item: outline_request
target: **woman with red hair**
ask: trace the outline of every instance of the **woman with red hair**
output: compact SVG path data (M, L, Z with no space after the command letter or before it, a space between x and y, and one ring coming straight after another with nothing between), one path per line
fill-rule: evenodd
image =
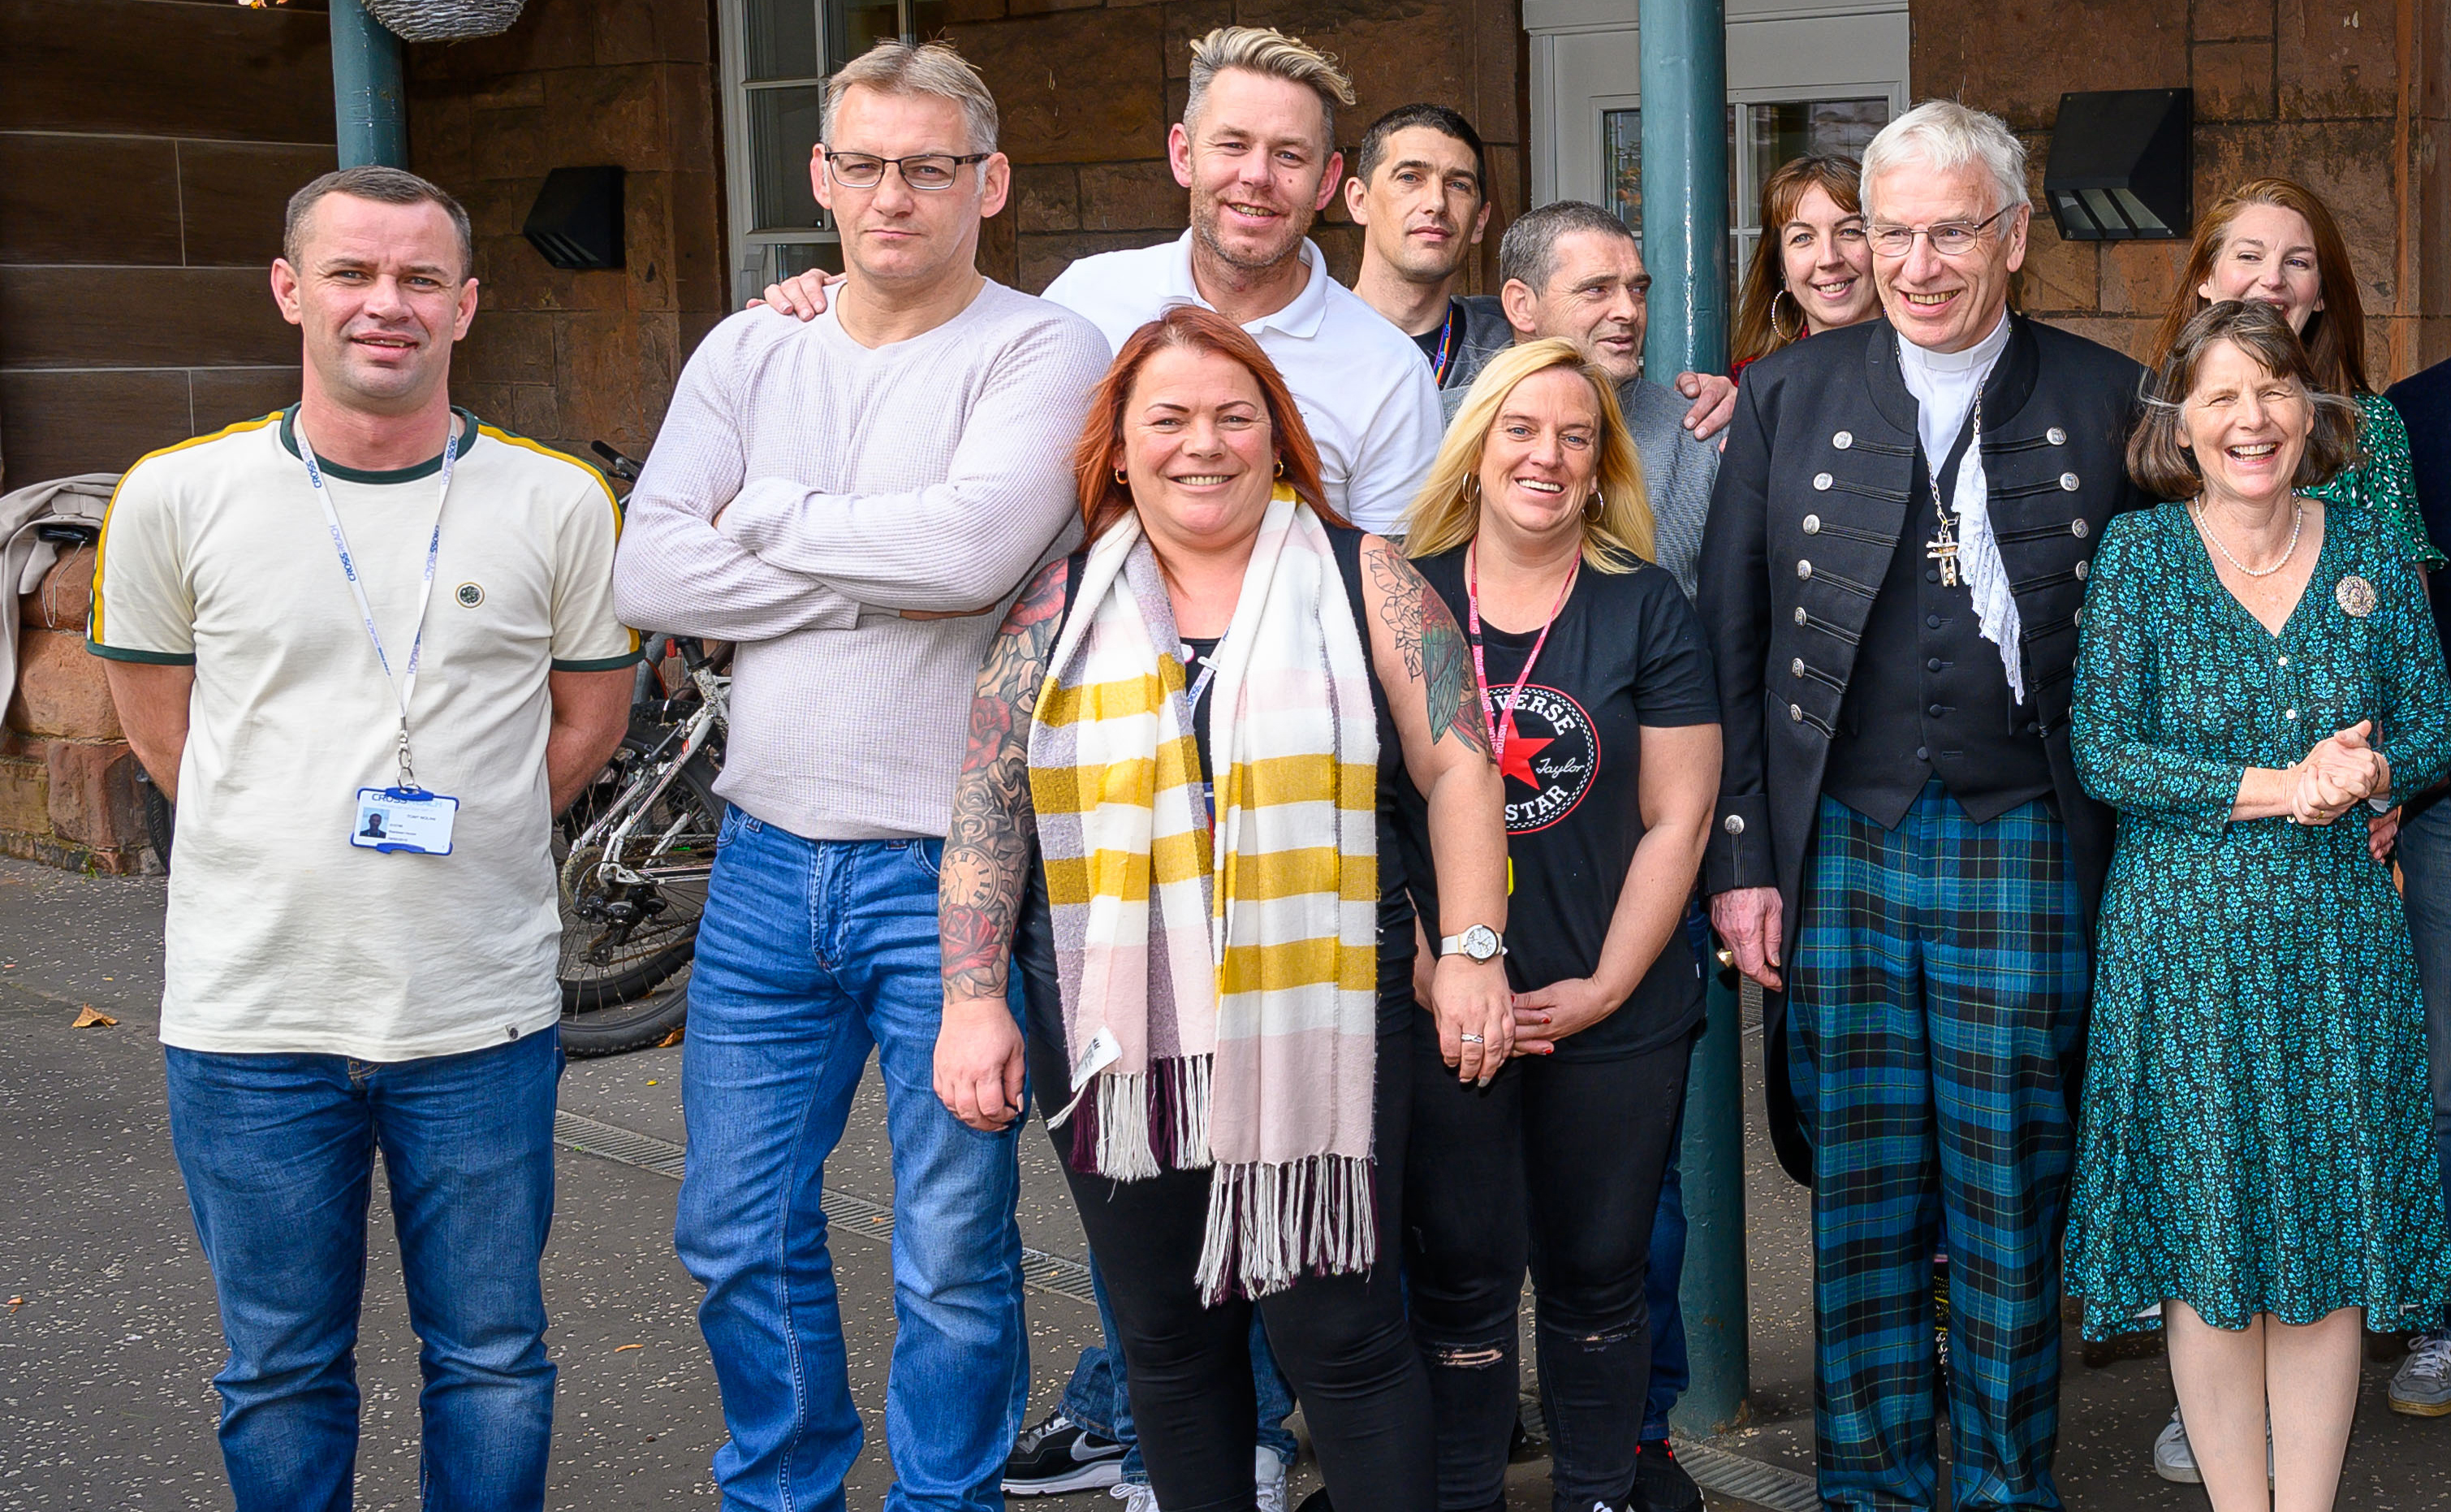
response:
M947 1021L981 1024L979 1045L950 1032L937 1050L937 1093L967 1124L999 1130L1020 1115L1024 1090L995 1032L1008 977L1017 958L1028 1002L1028 1059L1114 1313L1153 1499L1172 1512L1251 1512L1254 1403L1246 1333L1254 1308L1298 1396L1339 1512L1414 1512L1434 1503L1430 1401L1398 1287L1397 1213L1408 1109L1414 917L1402 858L1431 855L1440 876L1435 1032L1459 1078L1486 1083L1512 1051L1514 1015L1500 955L1506 910L1501 792L1461 633L1442 601L1395 548L1346 526L1323 501L1316 451L1280 376L1248 335L1209 310L1178 305L1130 337L1092 398L1077 457L1088 545L1040 572L1006 618L982 672L939 885ZM1420 793L1426 819L1404 819L1403 784Z

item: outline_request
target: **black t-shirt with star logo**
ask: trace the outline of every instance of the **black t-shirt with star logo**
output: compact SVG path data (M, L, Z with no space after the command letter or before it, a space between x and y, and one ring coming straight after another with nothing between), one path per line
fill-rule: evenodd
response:
M1670 572L1647 563L1627 573L1603 573L1585 567L1550 630L1519 703L1501 761L1512 882L1506 936L1509 980L1517 992L1590 975L1597 968L1643 825L1639 796L1641 727L1669 727L1718 723L1716 688L1698 619ZM1701 969L1679 927L1627 1000L1609 1018L1558 1043L1558 1058L1600 1059L1652 1050L1690 1032L1704 1011ZM1539 633L1511 634L1483 624L1482 642L1489 687L1501 711ZM1460 625L1467 623L1463 547L1414 563L1447 601ZM1426 857L1407 868L1416 878L1431 875Z

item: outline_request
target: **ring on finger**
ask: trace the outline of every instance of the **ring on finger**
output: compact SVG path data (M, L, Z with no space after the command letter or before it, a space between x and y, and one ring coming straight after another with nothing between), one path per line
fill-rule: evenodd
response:
M1462 1034L1459 1036L1461 1043L1479 1045L1485 1043L1484 1037L1477 1034Z

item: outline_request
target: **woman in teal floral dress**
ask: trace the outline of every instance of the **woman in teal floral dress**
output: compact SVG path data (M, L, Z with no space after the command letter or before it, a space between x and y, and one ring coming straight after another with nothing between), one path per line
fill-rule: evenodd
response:
M2174 345L2129 453L2131 470L2147 493L2186 499L2116 519L2093 562L2073 708L2073 752L2088 790L2120 809L2118 841L2098 922L2096 982L2067 1264L2092 1338L2167 1324L2172 1372L2202 1476L2218 1512L2265 1507L2267 1413L2281 1509L2330 1508L2355 1403L2362 1322L2383 1326L2451 1297L2451 1254L2431 1139L2422 1008L2404 919L2387 871L2367 852L2364 802L2430 785L2451 767L2451 691L2418 581L2374 513L2326 507L2311 491L2352 455L2348 404L2315 391L2303 346L2269 307L2225 301L2191 320Z

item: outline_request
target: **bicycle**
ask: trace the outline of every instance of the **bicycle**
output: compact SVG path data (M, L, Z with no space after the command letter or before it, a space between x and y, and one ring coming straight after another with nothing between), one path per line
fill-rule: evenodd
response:
M693 959L724 805L712 790L728 726L728 677L696 639L671 636L665 643L682 665L682 686L659 703L641 702L613 760L558 822L556 844L562 933L558 977L562 996L561 1037L565 1052L577 1057L608 1055L662 1042L686 1021L686 993L659 990Z

